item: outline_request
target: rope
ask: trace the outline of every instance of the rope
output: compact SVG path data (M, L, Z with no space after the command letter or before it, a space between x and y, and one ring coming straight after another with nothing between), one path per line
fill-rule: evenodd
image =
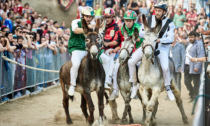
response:
M195 99L194 104L193 102L193 107L191 115L194 115L195 107L196 104L199 97L205 97L210 99L210 95L202 94L203 95L198 95Z
M19 65L23 67L29 68L30 69L42 71L47 72L55 73L59 73L59 71L53 70L42 69L33 67L26 65L24 65L15 61L10 59L5 56L2 56L3 59L17 65Z

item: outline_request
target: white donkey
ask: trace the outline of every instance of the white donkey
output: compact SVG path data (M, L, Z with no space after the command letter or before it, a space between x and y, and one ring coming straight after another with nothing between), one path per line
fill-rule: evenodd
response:
M150 126L154 124L155 122L155 117L158 107L158 98L161 92L165 89L164 84L163 74L162 71L158 57L154 56L156 42L154 41L159 38L158 37L155 29L149 29L147 24L146 17L143 15L144 30L145 32L144 40L142 45L143 55L141 64L138 71L138 78L140 82L140 87L139 87L143 105L146 110L146 118L145 122L146 126ZM175 79L175 69L173 61L170 58L169 63L170 72L171 80L171 88L175 96L177 105L181 113L183 122L188 125L188 119L185 113L183 106L182 100L180 94L180 92L176 84Z
M131 97L130 99L131 91L130 93L132 85L131 82L129 82L128 62L128 61L132 54L134 49L134 45L136 41L138 38L139 34L138 29L135 28L133 35L134 36L128 36L128 34L126 30L125 29L125 23L123 26L124 39L125 38L122 44L119 56L119 64L117 61L115 67L119 67L119 69L117 73L117 83L119 87L120 91L121 94L124 100L125 106L123 114L122 121L124 124L127 120L127 118L126 117L128 113L129 117L129 123L133 123L134 121L131 112L131 104L130 106ZM145 111L143 111L143 116L142 120L144 121L145 119L145 115L146 115ZM138 92L137 96L141 99L139 92ZM115 79L114 80L115 82Z

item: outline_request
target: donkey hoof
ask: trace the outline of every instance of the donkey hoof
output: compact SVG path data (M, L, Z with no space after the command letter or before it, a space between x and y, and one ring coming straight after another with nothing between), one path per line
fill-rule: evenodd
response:
M66 123L68 124L72 124L74 123L70 120L67 120Z
M127 123L128 121L127 117L126 119L125 117L123 120L122 118L122 123Z
M131 124L135 123L134 122L134 120L132 119L128 122Z
M188 119L186 116L185 118L183 118L184 125L185 123L186 125L189 124Z

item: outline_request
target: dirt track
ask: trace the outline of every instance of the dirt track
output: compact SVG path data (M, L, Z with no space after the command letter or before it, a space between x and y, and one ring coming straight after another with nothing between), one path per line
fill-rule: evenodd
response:
M64 111L62 105L62 92L60 86L51 89L34 96L25 98L18 100L6 103L0 106L0 126L51 126L66 125L65 120L65 116ZM166 95L164 91L159 98L159 102L160 102L157 114L157 126L180 126L184 125L181 118L181 115L175 102L170 102L169 100L165 100ZM76 101L70 103L70 113L74 124L71 126L83 126L87 124L80 108L80 94L76 93ZM184 104L184 108L191 126L193 120L193 116L191 116L192 107L193 103L188 103L189 99L188 92L186 89L185 85L182 85L182 97ZM132 109L132 113L134 118L134 122L139 124L142 117L142 108L139 100L132 100L131 103ZM124 107L124 102L121 96L117 99L118 107L118 114L121 119ZM95 119L99 118L98 117L97 98L95 93L91 93L94 100L95 110ZM110 108L107 104L105 107L105 114L110 121L111 117L111 112Z

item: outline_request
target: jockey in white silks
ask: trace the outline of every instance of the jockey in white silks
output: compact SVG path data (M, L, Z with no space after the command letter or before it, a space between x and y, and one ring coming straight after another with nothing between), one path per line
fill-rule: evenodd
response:
M167 13L167 5L165 2L161 1L155 5L155 15L148 17L148 23L150 28L155 28L157 22L160 22L161 28L159 32L159 37L156 41L158 46L155 53L158 57L160 61L160 63L163 73L164 80L164 84L166 88L167 94L170 100L173 101L175 98L173 93L170 88L170 83L171 77L170 79L169 62L169 52L170 44L173 43L174 37L174 32L175 26L173 22L164 15ZM136 69L136 65L142 57L142 49L140 48L134 52L128 62L129 71L129 75L130 77L129 81L133 83L132 91L131 94L131 98L133 98L135 97L139 87L139 85L137 82ZM140 30L139 36L140 38L144 38L144 34L145 34L143 25ZM117 98L115 94L113 98ZM134 54L137 53L136 55Z
M160 23L161 27L158 35L159 35L159 38L156 40L157 44L156 55L158 56L162 70L163 74L164 82L169 100L174 101L175 98L173 93L170 88L170 80L171 82L169 67L169 54L170 44L172 44L174 39L174 32L175 26L173 22L168 18L165 16L167 12L168 7L166 3L167 2L161 1L155 5L155 15L148 17L148 23L150 28L153 28ZM140 36L144 36L144 31L143 28L140 32ZM156 23L159 22L158 24Z

